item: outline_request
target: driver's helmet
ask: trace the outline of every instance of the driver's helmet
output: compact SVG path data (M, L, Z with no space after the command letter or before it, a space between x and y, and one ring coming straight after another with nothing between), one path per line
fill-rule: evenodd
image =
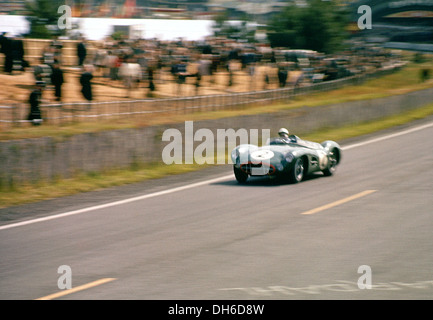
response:
M285 128L280 128L278 132L278 135L282 138L288 138L289 136L289 131Z

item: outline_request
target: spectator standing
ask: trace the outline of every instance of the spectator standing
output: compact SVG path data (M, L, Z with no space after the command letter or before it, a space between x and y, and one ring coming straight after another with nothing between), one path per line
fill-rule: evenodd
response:
M212 65L212 61L206 56L202 55L201 59L198 62L198 73L200 77L201 78L197 80L199 80L210 77L212 75L212 71L211 67Z
M86 65L80 77L80 81L81 87L82 87L81 92L84 98L89 102L93 100L92 84L91 81L93 77L91 66Z
M104 48L102 45L98 45L98 48L95 54L93 64L97 69L98 73L100 73L102 77L106 78L107 76L107 71L106 73L107 65L107 60L108 52Z
M7 73L12 73L13 65L13 57L12 40L13 39L9 38L7 34L3 34L3 35L1 39L1 51L4 55L4 72Z
M114 52L110 51L108 51L107 61L107 65L109 69L109 78L112 80L118 80L118 70L120 66L120 62L119 58Z
M179 97L181 94L181 88L184 83L185 85L187 74L187 68L186 63L185 63L181 60L179 60L174 63L171 68L171 72L173 75L177 84L177 93Z
M42 91L44 86L44 82L40 81L38 81L37 80L35 89L31 92L29 99L30 109L27 119L32 122L33 125L36 126L41 124L43 120L42 121L42 116L40 108L40 105L42 97Z
M8 38L6 36L6 32L2 32L0 35L0 52L2 53L6 53L4 52L5 46L6 41L7 43Z
M153 64L149 64L147 72L148 78L149 96L152 96L153 92L156 90L154 82L154 78L155 68L156 68Z
M123 81L126 89L127 91L127 96L125 97L130 97L130 93L133 88L136 88L141 78L141 68L139 64L133 59L128 59L126 62L122 63L122 64L119 70L119 75Z
M77 44L77 48L78 64L80 67L84 65L83 64L85 60L87 55L87 51L85 43L83 38L81 38L81 41Z
M44 60L44 56L40 58L40 63L37 65L33 67L33 71L35 79L35 81L41 81L45 82L45 85L50 85L51 83L51 79L52 67L51 67L47 64L45 64Z
M0 53L4 54L6 58L6 51L8 44L8 39L5 32L4 32L0 34ZM6 62L5 60L7 59L4 59L4 71L6 71L5 66Z
M279 87L282 88L286 86L288 76L288 72L286 67L284 66L286 65L279 65L278 68L278 73Z
M11 45L13 66L12 65L12 70L24 71L24 69L27 65L24 59L25 52L24 48L24 44L22 38L18 37L15 37L12 41Z
M53 58L53 60L58 62L61 63L62 61L62 53L63 45L61 41L58 37L51 42L51 43Z
M54 55L55 49L55 48L50 45L45 48L44 47L43 56L43 63L51 67L54 63L55 59L55 53Z
M52 69L51 78L51 83L54 84L56 101L61 101L62 95L62 86L64 82L63 70L60 67L59 63L56 61L53 65Z

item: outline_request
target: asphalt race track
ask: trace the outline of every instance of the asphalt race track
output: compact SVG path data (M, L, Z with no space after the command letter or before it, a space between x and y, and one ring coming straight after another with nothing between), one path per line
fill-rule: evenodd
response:
M245 185L239 185L234 179L231 166L219 166L190 174L12 208L0 209L0 299L171 299L431 299L433 295L433 124L430 120L342 144L344 150L342 163L333 177L315 176L295 185L280 184L268 179L252 179ZM69 266L73 290L61 290L57 284L64 274L57 269L62 266Z

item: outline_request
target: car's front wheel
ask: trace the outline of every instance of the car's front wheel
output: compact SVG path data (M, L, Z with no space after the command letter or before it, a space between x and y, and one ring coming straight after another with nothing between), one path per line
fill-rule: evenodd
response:
M304 159L302 158L298 158L295 162L293 167L289 174L290 181L294 183L297 183L302 181L304 177L304 168L305 170Z
M234 173L236 180L240 183L244 183L246 182L248 178L248 174L240 169L234 166L233 169L234 169Z
M338 153L335 149L331 151L328 157L329 161L329 165L323 172L325 176L330 176L334 174L336 170L338 162Z

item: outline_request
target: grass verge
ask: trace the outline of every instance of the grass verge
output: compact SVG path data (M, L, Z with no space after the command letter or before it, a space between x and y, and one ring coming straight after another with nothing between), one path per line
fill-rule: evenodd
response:
M209 165L166 165L162 163L154 163L150 164L137 164L126 169L114 169L96 173L78 174L72 178L68 179L59 179L55 181L41 181L35 184L14 185L13 187L7 187L3 186L0 195L0 208L66 196L84 192L92 191L109 187L119 186L152 179L160 178L169 175L180 174L198 170L208 167ZM427 106L378 120L339 128L324 128L306 135L301 138L314 141L331 140L339 141L346 139L371 133L401 125L433 115L433 103Z

